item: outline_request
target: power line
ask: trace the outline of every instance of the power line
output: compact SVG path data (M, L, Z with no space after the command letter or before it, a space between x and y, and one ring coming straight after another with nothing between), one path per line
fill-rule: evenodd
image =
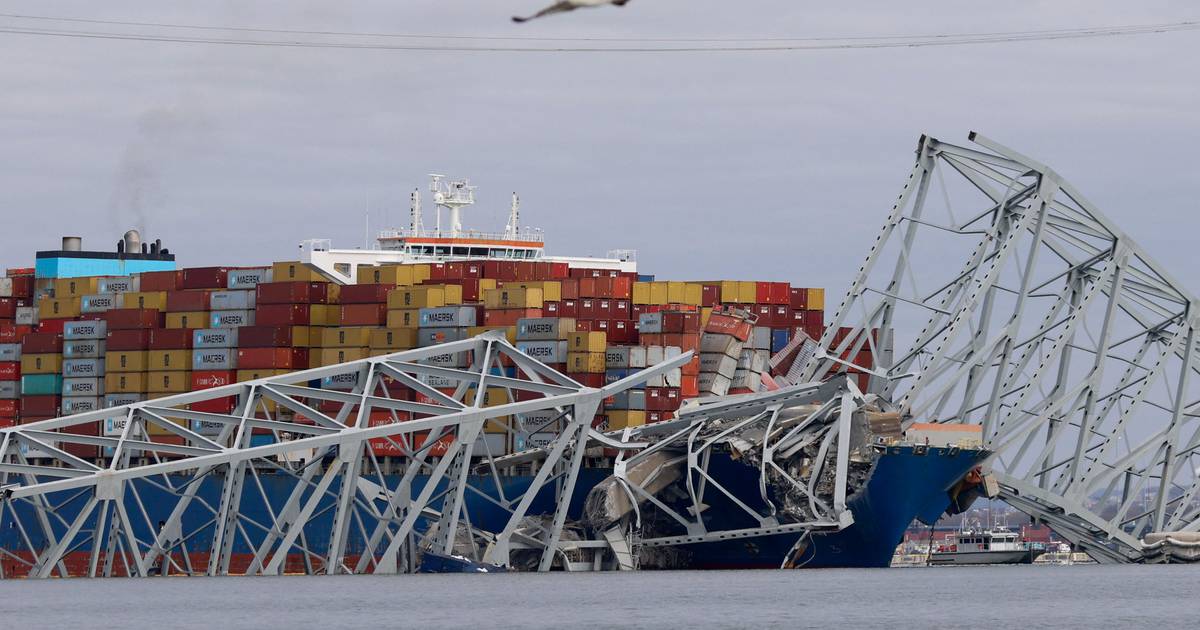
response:
M270 34L361 37L370 38L471 40L492 41L539 41L653 43L721 43L854 41L927 40L947 38L1006 37L1012 36L1021 37L1037 35L1063 35L1093 33L1099 30L1130 29L1153 31L1197 23L1193 22L1180 22L1102 27L1086 27L1055 29L962 33L907 34L868 36L750 37L686 38L572 37L501 36L495 35L412 34L408 33L287 29L280 28L198 25L162 22L124 21L22 14L0 13L0 18L149 28L241 32Z
M763 43L743 45L683 46L482 46L414 44L392 44L373 42L240 39L175 35L0 26L0 33L35 36L107 40L289 48L400 51L457 52L570 53L693 53L716 52L767 52L910 48L941 46L956 46L1143 35L1173 32L1200 30L1200 22L1187 21L1163 24L1100 27L1054 31L1020 31L1003 34L948 34L926 36L923 40L917 36L807 40L786 40L806 43ZM452 36L463 39L471 36Z

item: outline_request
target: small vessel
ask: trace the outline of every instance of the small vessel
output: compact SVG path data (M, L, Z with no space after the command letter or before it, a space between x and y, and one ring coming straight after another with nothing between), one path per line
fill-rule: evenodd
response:
M985 565L1008 564L1031 564L1044 550L1020 539L1019 533L999 524L995 524L990 528L968 527L964 520L964 527L954 536L949 544L939 545L930 552L929 565Z

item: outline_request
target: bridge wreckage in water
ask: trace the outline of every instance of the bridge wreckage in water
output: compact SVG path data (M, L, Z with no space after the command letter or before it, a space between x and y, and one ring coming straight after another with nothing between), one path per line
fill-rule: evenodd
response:
M199 574L362 573L445 570L884 566L907 523L962 509L982 490L971 471L984 462L1002 498L1046 523L1101 562L1159 561L1161 539L1186 540L1200 527L1196 363L1197 300L1053 170L974 134L981 151L922 137L913 174L823 338L774 391L693 401L672 421L607 433L591 425L601 401L684 363L685 354L601 388L587 387L519 352L498 335L477 338L0 430L0 567L6 576ZM489 454L483 426L529 421L556 432L545 445L499 458ZM943 427L972 426L982 444L925 441L916 419ZM125 421L119 438L77 434L72 426L111 419ZM380 462L365 444L386 439L405 452L400 464ZM189 403L236 397L236 411L227 415L190 411ZM109 460L81 461L61 447L73 443L103 446ZM430 360L448 353L470 353L467 369L435 366ZM510 391L514 402L485 407L481 392L496 386ZM917 333L893 356L893 336L910 326ZM149 430L181 436L183 445L155 444ZM983 203L954 212L950 201L968 193ZM250 446L254 431L271 433L274 443ZM845 372L870 374L865 394ZM516 376L498 376L502 358L518 368ZM330 381L354 383L350 392L324 387ZM370 422L379 409L392 413L391 422ZM216 433L193 431L199 423L221 427ZM952 268L945 259L962 253L964 263ZM399 391L422 393L425 403ZM945 219L934 210L944 199Z

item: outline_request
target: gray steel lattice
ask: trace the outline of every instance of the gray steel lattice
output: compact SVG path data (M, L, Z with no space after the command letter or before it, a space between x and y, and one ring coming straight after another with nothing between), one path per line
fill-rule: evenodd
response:
M997 451L991 462L1006 501L1047 523L1101 562L1138 561L1141 557L1141 537L1150 530L1200 530L1200 458L1200 392L1196 383L1197 299L1058 173L1035 161L973 132L974 149L922 136L909 179L821 341L824 350L806 365L806 379L845 369L863 352L872 355L875 365L868 389L894 399L909 420L970 422L983 425L985 445ZM837 338L841 326L854 328L852 334Z

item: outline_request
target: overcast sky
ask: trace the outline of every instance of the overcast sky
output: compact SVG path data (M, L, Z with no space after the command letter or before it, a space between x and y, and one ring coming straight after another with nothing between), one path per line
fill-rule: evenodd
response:
M0 34L0 216L0 265L32 265L34 250L56 248L61 234L83 235L85 247L108 249L129 226L139 225L174 251L181 265L252 264L295 257L300 239L325 236L344 248L363 244L365 209L371 208L371 229L407 223L408 193L434 171L472 178L480 201L465 217L468 227L497 228L504 222L510 191L521 193L524 222L546 228L551 254L602 254L610 248L637 248L642 272L673 278L765 278L844 291L907 176L920 133L962 143L972 128L1053 166L1180 277L1200 290L1193 268L1200 213L1196 213L1200 31L1148 36L942 48L800 52L664 54L538 54L317 50L106 41ZM1186 1L1010 0L999 4L953 0L818 2L802 0L642 0L515 25L507 17L539 9L546 0L233 0L223 1L0 1L0 12L124 20L316 30L563 37L797 37L1023 30L1163 22L1200 18L1200 8Z

